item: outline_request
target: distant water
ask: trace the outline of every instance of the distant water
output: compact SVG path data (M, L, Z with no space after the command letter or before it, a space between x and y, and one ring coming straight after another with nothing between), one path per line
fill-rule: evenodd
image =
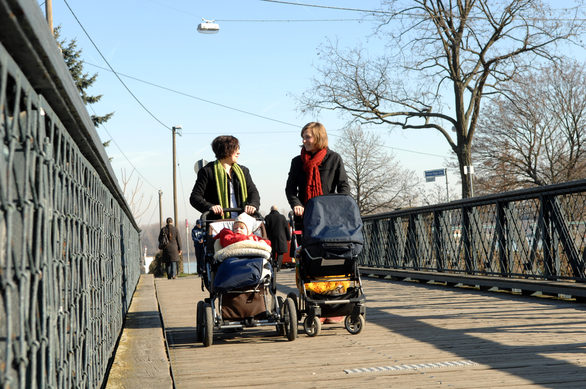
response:
M196 261L192 259L188 264L187 260L184 260L183 267L183 272L189 274L195 274L196 272L197 267L197 263Z

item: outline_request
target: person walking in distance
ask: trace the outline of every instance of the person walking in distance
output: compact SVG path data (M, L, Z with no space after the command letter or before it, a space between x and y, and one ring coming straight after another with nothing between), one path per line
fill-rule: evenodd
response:
M291 240L291 232L285 216L278 212L277 206L273 205L269 214L265 216L265 225L268 237L271 242L272 252L271 257L276 271L280 270L283 260L283 256L287 251L287 242Z
M197 270L198 274L201 274L204 261L205 250L204 247L204 240L205 232L203 228L201 219L197 219L196 224L192 230L191 235L194 243L196 259L197 263Z
M174 279L177 277L179 257L182 253L180 236L177 229L173 224L173 219L169 217L166 220L166 225L160 230L159 239L159 247L162 251L162 261L166 264L167 275L169 279Z

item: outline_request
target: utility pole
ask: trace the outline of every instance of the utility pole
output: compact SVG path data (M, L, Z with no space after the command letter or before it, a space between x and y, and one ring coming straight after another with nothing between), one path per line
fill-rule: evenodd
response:
M164 227L163 226L163 222L162 205L162 194L163 194L162 190L160 190L158 191L159 197L159 210L160 228Z
M447 202L450 202L449 194L448 177L447 172L447 168L444 168L444 172L446 183L446 188Z
M175 137L177 130L181 130L183 128L179 125L172 127L172 147L173 169L173 193L174 215L174 222L176 226L178 223L177 198L176 181L176 141Z
M53 25L52 8L52 0L46 0L45 3L46 18L48 26L52 35L54 35Z

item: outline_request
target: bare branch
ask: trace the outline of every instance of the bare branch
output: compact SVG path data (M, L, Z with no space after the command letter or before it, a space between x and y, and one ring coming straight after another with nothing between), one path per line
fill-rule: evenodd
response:
M510 82L544 62L557 64L561 58L555 51L557 43L578 41L584 33L584 9L577 6L570 10L565 10L564 18L551 18L553 11L539 0L512 0L497 2L486 0L412 0L409 7L399 8L396 1L386 1L390 14L385 14L377 30L381 37L388 38L390 51L374 59L368 58L362 49L343 50L330 42L322 48L320 55L323 61L311 88L299 98L300 108L304 111L328 109L348 113L350 123L387 125L389 129L428 129L440 131L456 155L460 168L463 198L470 195L470 177L463 174L463 166L472 165L471 148L480 118L483 99L509 94ZM444 104L450 104L451 110L444 112ZM445 129L455 128L455 134Z

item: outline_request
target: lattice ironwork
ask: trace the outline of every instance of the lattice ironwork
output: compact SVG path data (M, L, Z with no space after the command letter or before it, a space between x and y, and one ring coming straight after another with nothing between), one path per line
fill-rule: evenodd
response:
M380 215L366 216L364 220L367 242L360 258L360 264L364 266L394 269L403 269L531 279L585 282L586 275L586 180L454 202L436 206L402 210Z
M80 148L43 96L37 93L4 47L0 44L0 136L2 140L2 152L0 158L0 388L95 388L101 386L140 273L140 239L135 223L81 152Z

